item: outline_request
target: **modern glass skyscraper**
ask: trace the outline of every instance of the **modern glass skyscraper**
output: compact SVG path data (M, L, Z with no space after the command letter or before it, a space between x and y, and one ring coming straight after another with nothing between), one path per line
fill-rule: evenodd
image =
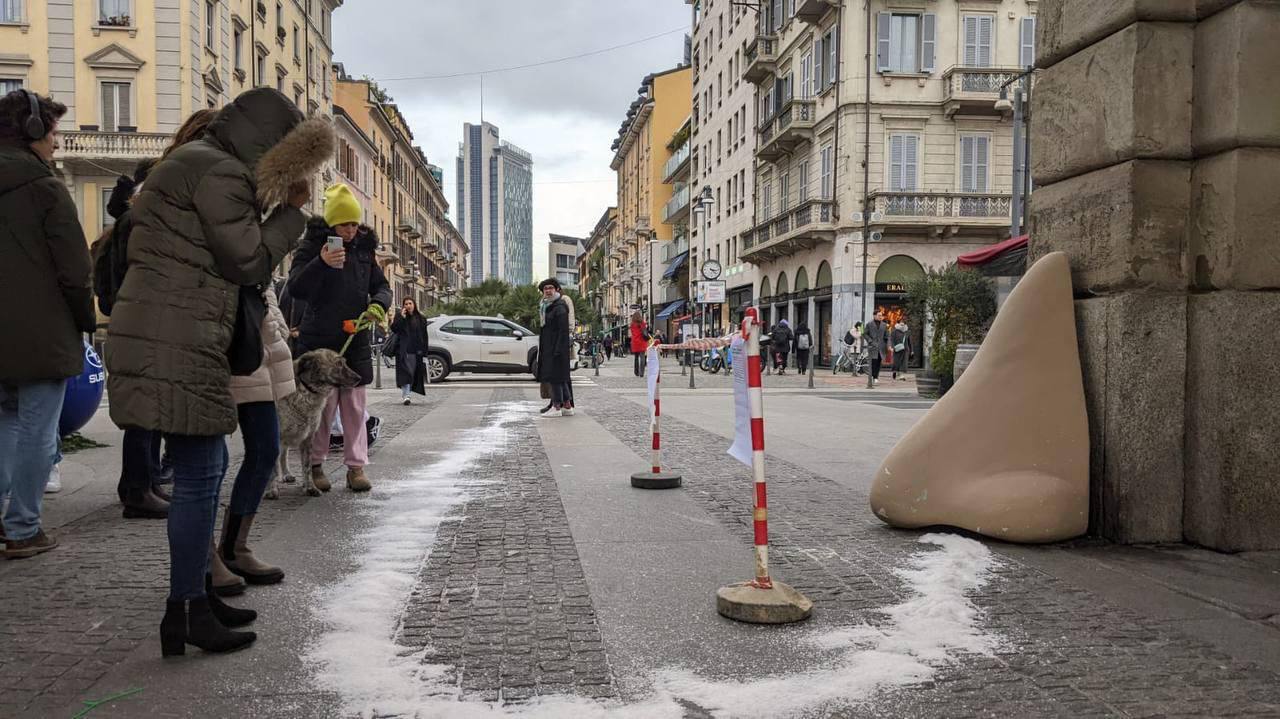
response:
M498 128L490 123L472 124L466 122L457 160L457 188L458 228L471 247L470 283L473 287L490 278L498 278L515 285L532 284L532 157L528 152L501 140Z

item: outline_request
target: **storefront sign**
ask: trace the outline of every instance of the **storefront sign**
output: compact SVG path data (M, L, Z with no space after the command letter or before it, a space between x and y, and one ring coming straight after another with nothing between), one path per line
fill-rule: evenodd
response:
M887 283L876 283L876 293L895 294L900 294L906 292L905 284L900 282L891 282Z

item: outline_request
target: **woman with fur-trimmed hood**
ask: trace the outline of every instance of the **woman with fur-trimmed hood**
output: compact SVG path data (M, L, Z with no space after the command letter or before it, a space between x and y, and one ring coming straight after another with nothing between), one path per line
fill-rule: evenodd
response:
M113 309L106 354L111 417L117 424L164 432L176 472L168 523L171 562L169 603L160 631L164 655L181 654L188 643L214 653L242 648L257 638L252 632L229 632L226 627L246 624L256 616L252 611L228 607L209 591L209 557L219 490L228 462L226 436L237 428L237 407L230 390L231 372L228 357L242 286L265 285L301 234L306 220L300 209L310 199L309 179L333 152L334 136L326 121L305 118L283 94L265 87L247 91L219 111L201 139L178 148L156 165L135 202L128 254L129 268Z

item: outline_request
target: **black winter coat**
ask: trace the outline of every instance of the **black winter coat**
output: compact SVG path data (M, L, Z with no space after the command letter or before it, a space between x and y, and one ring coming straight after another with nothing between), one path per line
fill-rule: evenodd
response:
M306 304L295 345L297 355L316 349L341 350L348 337L343 330L343 321L356 319L373 303L389 308L392 301L391 288L375 258L378 240L372 229L362 226L356 237L347 247L346 261L342 269L330 268L319 256L320 250L334 231L318 216L308 223L303 241L294 254L289 277L288 291L295 300L303 300ZM373 372L369 331L357 334L346 353L347 364L361 376L361 385L367 385L373 382Z
M540 331L538 369L537 379L541 382L555 384L570 382L570 359L571 335L568 319L568 307L561 297L547 307L542 327Z
M0 309L0 337L4 337L9 351L0 352L0 382L11 383L62 379L82 373L85 354L81 333L93 331L96 323L91 290L91 262L76 207L64 184L54 176L53 170L26 146L0 146Z
M772 344L772 351L778 353L789 353L792 347L793 335L791 329L779 323L773 329L771 334Z
M424 393L426 389L418 387L424 382L423 374L423 359L428 347L427 321L421 314L416 311L406 319L402 314L397 313L390 328L396 339L396 386L412 385L420 393Z

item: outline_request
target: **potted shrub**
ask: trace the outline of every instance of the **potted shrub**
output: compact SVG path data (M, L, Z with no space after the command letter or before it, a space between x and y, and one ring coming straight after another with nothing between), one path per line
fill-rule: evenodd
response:
M917 318L926 318L933 332L929 345L929 362L925 375L917 378L918 391L925 396L945 393L954 382L956 353L960 344L975 344L980 343L996 312L995 295L987 278L977 273L960 269L957 265L952 264L942 269L928 268L924 277L906 283L906 306L910 315Z

